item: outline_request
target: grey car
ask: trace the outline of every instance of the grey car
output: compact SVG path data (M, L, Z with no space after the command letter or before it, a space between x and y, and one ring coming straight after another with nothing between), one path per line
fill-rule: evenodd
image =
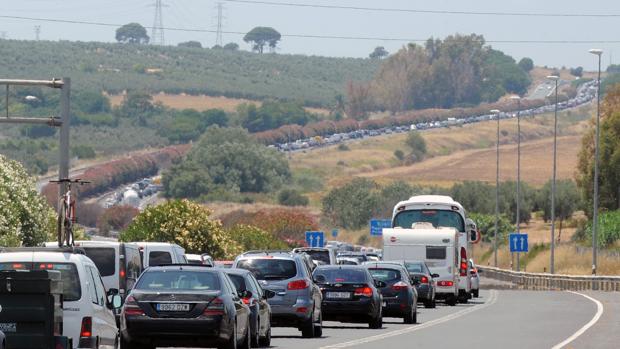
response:
M251 271L264 289L275 292L275 296L268 300L272 310L272 316L271 323L273 327L295 327L301 331L303 338L322 337L322 317L321 310L322 296L319 287L313 282L311 270L306 259L307 255L293 253L289 251L251 251L240 255L236 258L233 267Z

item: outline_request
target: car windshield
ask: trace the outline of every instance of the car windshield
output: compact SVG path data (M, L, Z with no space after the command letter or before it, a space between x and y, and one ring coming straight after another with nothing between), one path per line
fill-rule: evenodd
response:
M63 288L63 295L64 301L78 301L81 297L81 287L79 275L75 264L69 263L55 263L45 262L27 263L16 262L12 263L0 263L0 270L31 270L35 269L40 270L55 270L60 271Z
M239 261L237 265L238 268L245 269L251 271L258 280L284 280L292 278L297 275L296 261L284 259L270 259L254 258Z
M405 266L409 273L425 273L423 265L420 263L405 263Z
M427 209L425 210L408 210L399 212L394 219L393 227L412 228L412 224L421 222L430 223L436 228L443 227L454 228L461 232L465 231L464 221L461 215L456 211L444 210L431 210Z
M116 254L114 248L90 247L83 247L84 250L87 256L94 262L98 269L102 277L110 276L115 274L116 264Z
M314 271L314 278L317 282L322 283L367 283L367 277L366 273L362 270L358 269L346 268L320 268Z
M386 282L390 282L401 279L400 271L395 269L383 268L369 268L369 271L373 278L377 280Z
M185 291L200 290L205 291L220 290L220 283L217 274L214 272L203 271L199 272L180 270L155 270L144 272L140 278L135 288L140 290L159 291L169 291L174 290Z
M330 264L330 260L329 251L321 250L302 250L298 252L302 252L308 254L313 260L321 262L325 264Z

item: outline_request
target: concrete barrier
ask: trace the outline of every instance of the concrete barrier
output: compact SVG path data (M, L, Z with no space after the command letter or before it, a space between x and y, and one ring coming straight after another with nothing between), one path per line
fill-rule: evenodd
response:
M596 276L566 275L542 273L517 272L509 270L485 266L477 266L482 271L481 276L514 284L520 289L535 290L561 290L584 291L589 290L609 292L620 292L620 276Z

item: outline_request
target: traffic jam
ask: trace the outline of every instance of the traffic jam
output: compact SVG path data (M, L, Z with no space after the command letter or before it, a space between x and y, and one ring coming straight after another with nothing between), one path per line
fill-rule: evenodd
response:
M299 339L324 337L323 321L357 324L372 329L383 329L386 317L410 325L425 322L418 309L466 303L479 295L478 271L471 255L472 246L481 239L476 224L466 216L465 208L448 196L423 195L395 204L392 217L379 230L383 240L383 249L359 246L337 241L327 241L321 232L307 232L308 245L290 250L246 251L231 261L214 261L207 251L199 255L188 254L177 244L153 242L76 241L73 247L60 247L54 242L41 247L3 249L0 258L0 328L12 348L116 348L197 347L229 349L271 347L273 330L284 326L298 331Z

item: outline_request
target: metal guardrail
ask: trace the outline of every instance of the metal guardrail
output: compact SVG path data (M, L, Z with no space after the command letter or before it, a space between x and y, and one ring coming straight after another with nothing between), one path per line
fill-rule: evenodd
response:
M587 290L611 292L620 292L620 276L585 276L521 272L517 272L509 270L485 266L486 267L478 266L482 271L481 276L514 284L517 288L528 290L561 290L582 291Z

